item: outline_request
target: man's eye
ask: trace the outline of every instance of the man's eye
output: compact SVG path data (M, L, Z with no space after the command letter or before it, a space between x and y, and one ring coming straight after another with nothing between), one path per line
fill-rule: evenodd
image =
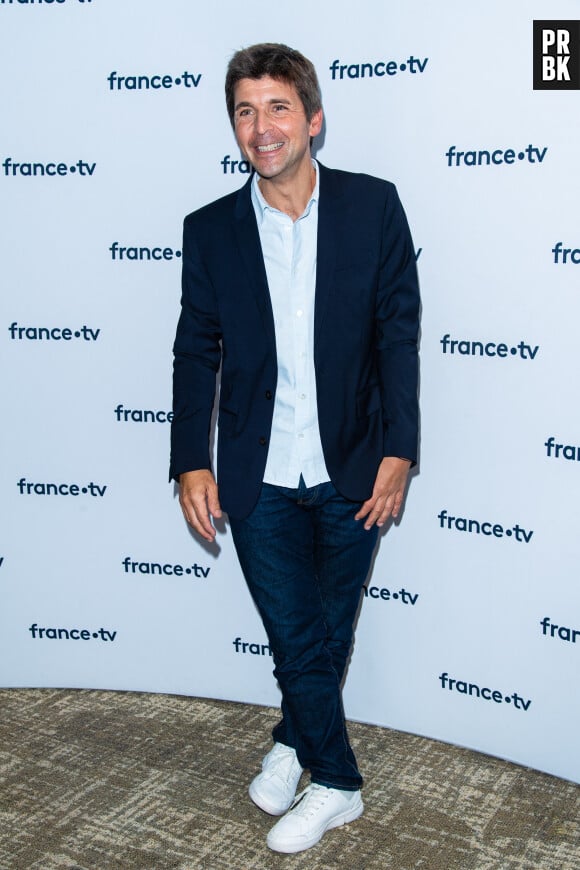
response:
M238 111L238 117L242 117L247 116L251 114L251 109L247 108Z
M283 111L287 109L287 106L286 106L282 104L277 104L272 107L273 112L280 113L278 112Z

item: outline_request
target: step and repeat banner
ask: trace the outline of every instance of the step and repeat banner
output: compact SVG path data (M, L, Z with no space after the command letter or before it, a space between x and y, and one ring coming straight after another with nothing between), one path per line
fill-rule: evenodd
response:
M186 213L242 185L250 173L235 144L222 97L226 64L235 49L260 41L285 41L313 59L319 74L327 117L315 156L329 166L378 175L396 182L412 228L422 289L421 462L410 484L404 515L383 536L365 589L344 699L348 717L460 744L580 782L578 670L580 663L579 539L580 431L578 324L580 317L580 253L578 144L580 129L580 4L574 0L492 0L485 4L431 0L295 3L267 11L255 0L204 5L176 0L0 0L1 131L0 138L2 423L0 585L0 685L7 687L85 687L177 693L268 704L280 701L267 641L238 568L227 523L220 524L215 546L201 544L184 525L174 485L167 483L173 337L179 309L182 220Z

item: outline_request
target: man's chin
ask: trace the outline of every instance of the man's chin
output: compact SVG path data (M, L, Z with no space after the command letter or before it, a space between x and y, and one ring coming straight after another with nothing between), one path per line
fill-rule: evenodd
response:
M280 175L282 171L280 167L274 167L262 166L252 163L251 165L256 173L261 179L268 180L274 179Z
M268 179L272 179L284 173L287 168L285 161L271 157L265 157L262 159L257 158L253 155L253 159L249 161L255 171L261 178Z

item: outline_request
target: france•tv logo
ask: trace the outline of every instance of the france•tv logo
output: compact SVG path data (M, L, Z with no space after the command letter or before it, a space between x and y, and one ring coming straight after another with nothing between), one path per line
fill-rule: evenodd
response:
M580 21L533 21L533 88L537 89L580 90Z

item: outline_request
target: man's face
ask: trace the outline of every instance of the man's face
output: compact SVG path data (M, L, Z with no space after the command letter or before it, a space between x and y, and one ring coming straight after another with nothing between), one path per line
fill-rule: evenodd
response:
M310 137L317 135L322 127L322 109L315 113L310 121L307 120L303 105L294 86L265 76L259 79L242 78L234 89L234 126L237 142L244 156L252 165L261 177L266 179L291 180L303 165L310 162Z

